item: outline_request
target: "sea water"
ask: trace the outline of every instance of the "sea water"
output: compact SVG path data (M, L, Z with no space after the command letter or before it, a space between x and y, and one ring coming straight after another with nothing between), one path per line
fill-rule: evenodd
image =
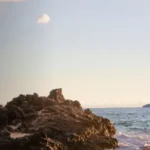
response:
M110 119L111 121L114 125L117 131L116 135L114 136L118 139L120 148L116 149L119 150L150 150L150 108L91 108L92 112L99 116L101 116Z

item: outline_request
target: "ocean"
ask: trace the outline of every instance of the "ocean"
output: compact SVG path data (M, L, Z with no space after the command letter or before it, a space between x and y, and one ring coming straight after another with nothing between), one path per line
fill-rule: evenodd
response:
M114 125L117 131L116 135L114 136L118 139L120 148L116 149L119 150L150 150L150 108L91 108L92 112L99 116L101 116L110 119L111 121Z

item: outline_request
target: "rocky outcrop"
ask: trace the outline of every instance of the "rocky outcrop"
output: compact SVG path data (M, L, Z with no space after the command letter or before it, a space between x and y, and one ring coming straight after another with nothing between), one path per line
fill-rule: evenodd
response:
M150 104L147 104L143 106L145 108L150 107Z
M49 98L59 103L65 102L63 101L65 100L63 95L62 94L62 89L61 88L59 89L55 89L51 91L48 97Z
M102 150L106 149L111 148L115 149L118 144L117 140L113 137L116 131L110 120L102 117L99 117L92 113L90 109L83 110L79 102L65 99L62 93L62 89L56 89L51 91L48 97L41 97L35 93L32 95L20 95L16 98L11 101L4 107L0 107L0 150ZM19 136L19 137L15 139L13 138L15 134L22 134L23 137Z

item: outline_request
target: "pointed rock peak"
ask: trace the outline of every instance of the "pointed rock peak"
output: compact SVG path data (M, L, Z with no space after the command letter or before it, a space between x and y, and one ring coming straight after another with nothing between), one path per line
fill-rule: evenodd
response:
M51 90L49 96L47 97L54 100L59 103L64 102L65 98L64 100L64 97L62 93L62 89L60 88L56 89L53 89L52 92Z

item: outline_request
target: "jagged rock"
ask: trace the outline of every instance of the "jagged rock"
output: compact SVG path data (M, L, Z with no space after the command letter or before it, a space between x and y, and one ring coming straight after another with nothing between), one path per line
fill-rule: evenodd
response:
M116 130L112 124L108 119L101 117L97 116L89 109L83 110L79 102L70 100L65 100L61 89L56 89L51 91L49 97L41 97L35 93L32 95L19 95L19 97L15 98L4 107L0 108L0 111L8 118L8 123L2 120L7 120L0 116L0 120L3 125L8 124L7 128L9 132L3 132L4 128L0 130L0 133L4 133L5 137L0 134L0 150L62 150L102 150L106 148L116 148L118 144L117 140L112 136L115 134ZM14 139L10 138L10 132L11 132L15 132L11 129L12 125L15 125L15 131L21 133L27 133L30 135L20 138Z
M62 94L62 89L61 88L59 89L55 89L51 91L48 97L49 98L54 100L59 103L64 102L64 100L65 100L63 95Z
M8 121L10 124L13 120L20 119L22 120L25 119L25 115L22 109L19 107L13 104L12 106L11 104L11 108L10 106L8 110L7 111Z
M65 150L65 148L63 144L58 141L55 140L48 137L44 133L40 132L41 133L35 133L34 135L28 136L18 139L14 140L14 147L15 147L22 150Z
M93 112L89 109L85 109L87 110L84 110L84 113L88 115L91 115L92 113Z

